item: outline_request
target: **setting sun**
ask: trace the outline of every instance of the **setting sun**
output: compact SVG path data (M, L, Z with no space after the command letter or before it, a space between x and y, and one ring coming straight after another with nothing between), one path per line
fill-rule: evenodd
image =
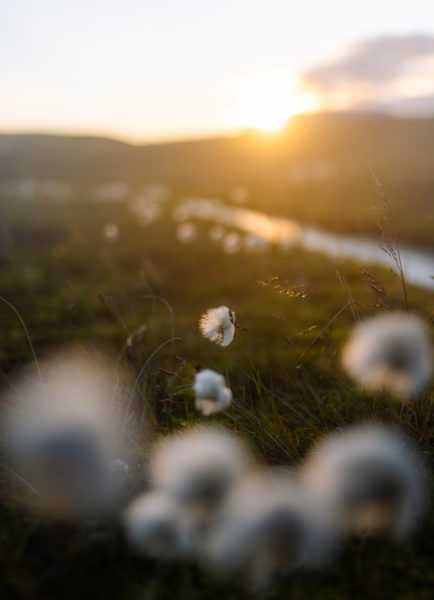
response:
M300 88L297 78L284 71L275 70L254 74L243 78L237 82L234 100L225 113L223 119L223 125L230 129L254 128L264 131L274 131L280 128L290 116L302 112L310 112L315 110L318 104L317 98L313 95L305 92Z

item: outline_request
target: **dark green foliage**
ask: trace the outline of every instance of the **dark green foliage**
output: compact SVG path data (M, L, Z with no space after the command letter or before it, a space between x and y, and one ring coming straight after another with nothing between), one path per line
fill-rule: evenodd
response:
M345 279L361 317L382 309L376 308L377 299L354 262L336 263L298 249L254 255L244 253L228 256L207 240L205 224L201 226L198 242L185 246L176 241L174 225L167 219L141 229L122 206L110 207L77 202L60 211L45 203L5 206L10 243L0 270L0 293L20 311L40 358L66 343L84 347L90 343L119 358L134 379L143 364L160 345L174 335L182 339L167 345L152 358L140 383L139 416L144 412L158 435L205 420L195 412L191 385L197 364L227 374L235 399L229 411L211 419L227 425L245 439L260 460L272 464L297 464L321 433L369 418L399 424L418 445L430 463L434 433L431 397L427 394L403 406L386 395L365 395L353 387L339 367L339 353L355 318L349 306L326 328L331 318L349 302L336 273L337 268ZM2 493L0 509L0 597L33 599L124 598L129 600L250 598L250 593L237 584L217 579L192 565L166 565L132 558L116 527L87 529L41 521L36 515L18 508ZM434 530L432 515L415 539L401 548L383 540L350 540L331 569L323 573L300 573L277 585L267 596L270 600L284 598L329 600L360 599L429 600L434 582L431 570ZM30 349L15 314L0 302L0 387L7 389L14 371L31 359ZM207 308L224 304L235 310L240 325L249 331L238 330L232 344L225 351L199 336L197 321ZM404 307L400 282L394 275L380 269L372 269L386 290L391 304L396 308ZM433 294L409 287L410 308L428 318ZM103 238L102 229L106 222L118 223L120 240L113 245ZM307 297L281 293L286 288L303 286ZM273 276L279 278L280 287L259 284ZM128 346L127 337L138 330Z

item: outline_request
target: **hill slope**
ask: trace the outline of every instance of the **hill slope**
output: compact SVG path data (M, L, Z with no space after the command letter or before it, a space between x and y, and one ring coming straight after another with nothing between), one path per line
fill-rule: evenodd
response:
M374 186L367 168L368 164L381 180L392 203L396 230L406 242L430 244L433 229L432 200L434 192L434 119L397 119L379 115L349 114L325 114L299 117L290 120L282 134L268 135L250 132L235 138L223 138L138 146L101 138L34 135L0 135L0 181L32 177L57 179L84 186L107 181L121 180L136 185L149 181L162 181L170 185L175 193L225 196L233 185L244 185L250 190L250 205L260 209L287 215L305 222L312 222L338 231L375 232L376 216L371 207L377 202Z

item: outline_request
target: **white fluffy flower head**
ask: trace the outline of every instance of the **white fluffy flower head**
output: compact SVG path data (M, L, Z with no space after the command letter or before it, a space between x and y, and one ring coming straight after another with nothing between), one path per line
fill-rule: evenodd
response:
M384 389L401 398L407 398L422 391L429 381L432 367L431 347L425 324L419 318L402 313L383 315L368 319L355 328L343 351L342 358L342 363L345 370L359 385L369 390L377 390Z
M217 308L210 308L201 318L199 322L199 327L203 336L223 347L227 346L232 342L235 331L235 313L226 306L221 306Z
M19 496L23 502L30 501L44 511L69 517L76 517L108 510L114 507L128 477L119 468L127 454L126 438L123 434L123 422L119 417L119 408L123 401L122 383L115 390L109 362L97 355L82 355L71 351L63 350L58 352L56 358L40 363L42 381L34 377L32 369L25 369L21 378L17 379L14 391L5 394L0 415L0 428L5 450L5 458L13 470L20 474L37 494L29 498L23 493Z
M169 496L158 491L144 493L137 497L127 508L123 516L123 522L126 539L137 554L163 559L168 559L180 556L188 556L191 550L191 541L183 522L183 516L175 500Z
M268 469L247 474L232 491L214 523L214 527L211 533L208 550L208 558L211 567L221 572L236 574L240 576L256 589L263 589L269 584L274 574L288 572L302 564L315 566L323 563L323 554L331 554L328 539L313 510L313 504L301 484L292 474L280 470Z
M218 427L196 427L180 434L175 434L162 439L156 446L151 456L149 467L151 483L157 489L161 490L175 498L185 505L211 506L219 503L233 484L247 467L248 457L246 452L235 436Z
M417 524L423 512L425 502L424 493L424 476L421 461L412 447L403 436L393 429L376 424L352 427L344 431L330 435L316 445L309 455L302 470L302 474L307 485L326 511L333 514L337 530L361 533L387 533L397 539L402 539L409 535Z
M225 409L230 405L232 398L231 390L225 384L225 380L223 376L212 370L205 369L196 374L195 378L194 389L196 398L195 403L197 409L207 416Z

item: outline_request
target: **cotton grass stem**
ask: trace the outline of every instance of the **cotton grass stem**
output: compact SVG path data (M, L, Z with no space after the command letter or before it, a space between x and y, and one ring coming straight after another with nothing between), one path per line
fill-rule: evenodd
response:
M32 342L28 331L23 319L18 311L13 304L12 304L5 298L0 296L0 300L2 301L12 309L17 316L22 326L28 341L33 357L37 370L40 382L43 383L42 375L40 368Z
M8 472L27 488L35 495L39 495L36 489L25 479L18 473L3 463L0 463L0 466Z
M360 303L354 300L345 304L327 323L321 330L308 346L299 357L297 368L302 367L300 362L305 356L308 352L315 344L322 335L336 319L339 316L349 307L355 304L360 307Z
M150 294L145 296L144 297L145 300L157 300L163 304L167 309L170 314L171 322L171 336L175 338L175 331L174 312L173 308L171 306L168 301L164 298L153 294Z
M158 352L167 345L175 341L179 341L182 342L182 338L178 337L171 337L156 348L144 363L139 372L129 396L128 401L125 423L126 425L133 398L136 391L137 387L144 372L151 361Z

